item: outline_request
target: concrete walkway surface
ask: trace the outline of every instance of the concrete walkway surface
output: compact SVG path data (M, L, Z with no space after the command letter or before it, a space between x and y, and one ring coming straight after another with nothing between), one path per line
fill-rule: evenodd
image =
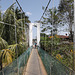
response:
M32 51L28 61L26 69L23 74L24 75L47 75L47 73L42 62L40 57L39 57L37 49L32 49Z

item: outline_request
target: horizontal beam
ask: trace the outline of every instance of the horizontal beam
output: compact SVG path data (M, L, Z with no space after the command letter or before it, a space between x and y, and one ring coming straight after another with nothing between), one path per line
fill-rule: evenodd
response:
M15 25L7 23L0 21L1 24L5 24L6 25L15 27ZM20 27L17 28L25 29L26 28Z

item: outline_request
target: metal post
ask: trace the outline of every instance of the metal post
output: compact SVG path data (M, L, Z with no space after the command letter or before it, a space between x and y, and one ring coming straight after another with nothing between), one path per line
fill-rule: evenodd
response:
M74 44L73 55L73 69L75 72L75 0L74 1Z
M52 63L50 61L50 75L51 75L51 67Z
M15 11L15 4L14 6L14 19L15 31L15 37L16 49L17 51L17 29L16 22ZM18 55L18 50L17 53L17 62L18 74L19 75L19 66ZM13 0L13 4L15 1L16 0Z
M46 50L46 32L45 33L45 52ZM46 29L44 30L46 31Z
M25 35L25 39L26 37L26 31L25 20L25 12L23 16L24 16L24 25ZM24 57L24 66L25 64L25 55Z
M54 0L51 1L53 1L52 4L52 26L53 26L54 18L53 20L54 8ZM51 54L52 56L53 44L53 27L52 28L52 43Z
M23 18L23 14L21 9L21 19L22 31L22 40L23 40L23 20L22 22ZM23 41L22 41L22 42L23 42Z

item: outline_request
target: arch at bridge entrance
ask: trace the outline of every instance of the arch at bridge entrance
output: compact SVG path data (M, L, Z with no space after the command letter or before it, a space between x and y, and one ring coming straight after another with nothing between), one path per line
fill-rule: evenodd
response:
M33 41L32 34L33 36L32 32L32 28L33 26L37 26L37 45L40 46L40 23L29 23L29 46L31 47L33 45ZM35 35L36 35L36 34L35 33Z

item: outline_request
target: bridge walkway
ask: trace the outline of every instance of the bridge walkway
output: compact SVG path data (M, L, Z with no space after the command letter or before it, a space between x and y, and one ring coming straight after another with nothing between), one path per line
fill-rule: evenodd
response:
M24 71L23 75L47 75L47 73L42 62L40 56L39 58L38 50L36 49L32 49L32 51L28 61L26 69L24 69Z

